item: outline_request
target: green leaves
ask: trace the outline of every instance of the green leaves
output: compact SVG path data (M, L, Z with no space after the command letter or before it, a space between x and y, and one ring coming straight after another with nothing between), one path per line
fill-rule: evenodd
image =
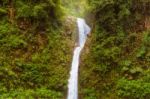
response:
M144 33L143 31L143 35L141 47L139 49L136 56L138 57L136 58L145 58L143 57L148 56L149 51L150 47L150 43L149 45L150 39L150 32L149 31L145 31Z
M67 89L66 84L67 86L68 72L69 68L68 67L70 62L71 56L71 52L70 44L68 44L69 39L65 39L67 38L60 34L64 32L61 27L60 24L64 15L62 7L62 3L58 0L0 0L0 18L1 16L0 25L0 88L1 86L0 93L0 98L5 99L5 98L12 99L16 98L17 99L28 99L26 98L35 99L35 98L42 99L60 99L63 97L62 93ZM13 21L14 22L10 22L12 17ZM55 28L58 27L60 28Z
M0 15L6 15L7 14L7 10L3 8L0 8Z
M4 98L11 99L15 99L13 98L20 99L28 99L26 98L32 99L39 98L40 99L44 99L42 98L47 99L47 98L50 99L60 99L62 96L63 95L59 92L55 91L42 87L43 88L38 88L34 90L30 89L26 90L22 89L19 89L15 91L12 90L10 93L4 93L1 95L0 96L2 99L6 99Z
M64 15L62 7L62 3L61 5L60 0L45 0L44 2L42 1L36 1L38 2L30 1L23 1L17 0L15 3L16 15L18 20L23 19L24 19L29 23L34 24L36 27L36 29L42 26L44 26L41 28L47 27L51 25L52 26L56 26L61 23L62 19L62 18Z
M41 18L48 18L48 16L47 11L44 10L47 5L45 4L41 4L39 5L35 5L33 9L33 13L32 11L34 17L38 19Z
M140 48L136 56L137 58L141 58L145 56L146 50L146 46L145 48L144 46Z
M150 33L148 30L144 30L144 25L139 24L145 24L145 16L147 19L147 14L149 13L149 9L146 5L150 4L144 0L88 0L90 4L91 11L90 13L95 16L95 29L92 35L91 41L89 45L89 54L84 56L84 62L81 68L85 73L81 74L85 81L82 80L83 84L82 88L86 88L91 85L94 89L93 93L100 96L96 99L102 98L101 99L140 99L149 99L150 93L149 73L147 70L149 71L150 61ZM105 87L102 87L106 84L110 84L112 86L105 91ZM87 96L86 92L82 95ZM85 74L87 70L89 75ZM105 94L102 94L103 90ZM89 95L89 99L91 98Z
M137 98L140 99L145 99L145 97L149 96L150 92L150 83L148 82L146 82L142 80L129 80L122 78L124 79L120 79L117 84L117 87L118 91L117 92L119 96L128 98L137 99Z
M96 96L94 88L87 88L82 91L86 94L84 98L85 99L97 99L97 96Z
M31 17L33 12L32 13L32 8L28 5L21 2L18 2L21 4L18 4L17 15L18 19L19 17L23 17L28 18L26 17Z
M16 35L12 35L9 37L5 38L1 40L0 39L0 44L1 42L2 46L9 48L7 47L15 48L20 47L24 47L28 44L22 39L20 39L22 38Z

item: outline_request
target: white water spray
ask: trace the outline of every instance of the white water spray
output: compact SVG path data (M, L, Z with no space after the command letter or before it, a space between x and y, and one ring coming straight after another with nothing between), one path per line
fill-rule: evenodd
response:
M78 43L79 47L78 45L74 50L74 54L73 57L71 70L70 75L68 87L68 95L67 99L78 99L78 72L80 53L84 46L87 38L87 36L90 32L91 31L90 27L86 24L85 20L80 18L77 18L77 22L79 35L79 42L78 40L79 45Z

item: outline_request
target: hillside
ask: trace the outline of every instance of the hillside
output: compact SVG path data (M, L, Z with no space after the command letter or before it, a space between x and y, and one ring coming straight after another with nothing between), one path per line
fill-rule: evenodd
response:
M91 39L88 45L90 49L85 48L87 54L83 53L81 66L80 67L80 89L81 99L139 99L150 99L150 68L149 70L150 62L150 44L149 46L150 38L150 9L150 2L143 0L127 0L129 1L121 0L89 0L89 4L91 5L91 13L95 17L93 21L95 24L92 35Z
M64 97L65 92L67 89L67 82L69 71L71 61L71 57L73 45L72 36L68 33L72 32L68 28L61 24L66 21L64 12L62 6L61 2L58 0L49 0L39 1L29 0L31 1L25 0L15 0L17 1L9 0L4 0L0 2L0 14L1 18L0 23L0 78L0 99L8 99L6 98L12 99L16 98L17 99L31 99L35 98L58 99ZM73 24L72 22L68 24Z
M80 59L79 78L79 99L150 99L150 42L150 0L0 0L0 74L0 99L66 99L69 74L73 51L75 44L77 30L76 19L78 17L82 17L86 19L87 23L91 26L92 30L91 35L88 39Z

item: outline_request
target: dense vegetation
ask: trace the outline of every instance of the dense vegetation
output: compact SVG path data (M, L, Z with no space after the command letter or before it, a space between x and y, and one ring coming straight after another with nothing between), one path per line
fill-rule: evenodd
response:
M64 14L63 8L60 0L0 0L0 19L1 17L0 24L0 61L0 99L34 99L44 98L49 99L59 99L63 97L67 88L67 83L68 73L71 56L71 51L70 44L66 42L71 42L69 37L64 37L64 30L61 24L63 20Z
M72 51L74 46L73 37L75 25L75 18L69 15L76 16L85 16L93 28L92 34L87 43L82 55L81 60L79 82L79 94L80 99L150 99L150 43L150 0L0 0L0 73L0 99L62 99L66 98L67 84L72 56Z
M149 10L150 12L150 2L145 0L88 0L91 7L91 12L94 17L93 21L95 24L94 32L92 34L91 40L89 44L89 51L83 56L81 69L80 70L80 84L81 94L84 99L150 99L150 70L149 68L150 64L150 44L149 46L150 38L150 33L149 29L150 20L149 22L150 15Z

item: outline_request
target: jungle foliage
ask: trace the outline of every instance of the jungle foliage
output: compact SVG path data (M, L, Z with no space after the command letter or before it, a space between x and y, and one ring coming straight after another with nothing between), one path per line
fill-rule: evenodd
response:
M0 99L61 99L66 98L67 84L72 56L73 44L71 37L71 30L73 25L68 24L64 22L65 15L82 16L87 15L87 19L91 22L93 28L92 35L87 44L83 52L81 59L79 82L79 98L84 99L149 99L150 97L150 55L150 0L0 0ZM71 22L70 18L67 22Z
M67 88L67 82L70 59L71 59L71 50L70 46L67 42L71 41L64 36L64 30L62 27L62 23L64 15L64 11L60 0L0 0L0 59L0 99L44 99L59 99L63 97Z
M150 37L150 30L149 25L150 21L147 20L150 18L150 4L149 0L88 0L90 6L91 12L91 16L94 17L93 21L95 25L92 34L91 40L88 45L89 45L89 49L88 54L85 54L82 59L82 63L80 72L80 81L81 93L84 99L149 99L150 95L149 71L150 61L150 55L149 57L150 49L149 43Z

